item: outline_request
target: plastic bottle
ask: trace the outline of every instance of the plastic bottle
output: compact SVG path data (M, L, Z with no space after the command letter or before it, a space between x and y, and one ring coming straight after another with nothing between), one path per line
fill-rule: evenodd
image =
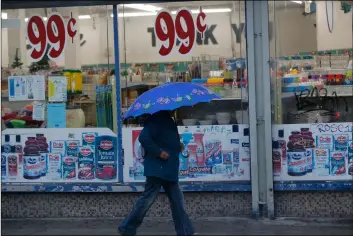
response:
M5 137L5 141L2 145L4 154L5 153L11 153L12 148L10 142L10 135L6 134Z
M279 143L278 141L273 141L272 144L272 154L273 168L273 172L274 176L280 176L281 174L281 162L282 158L281 157L282 153L282 149L280 148Z
M4 153L4 149L2 145L1 147L1 179L4 180L6 179L7 173L7 157L5 151Z
M26 179L39 179L41 176L42 167L40 161L41 157L39 152L40 150L38 143L35 137L28 137L28 139L25 143L23 161L23 177Z
M204 167L205 165L204 145L203 142L204 133L201 130L199 126L198 126L196 131L193 135L195 144L197 145L196 154L197 165L200 167Z
M36 134L36 138L39 148L40 157L41 169L41 176L45 176L47 172L47 155L49 146L46 141L46 139L44 136L44 134Z
M22 170L23 164L23 149L21 141L21 135L16 135L16 142L14 146L14 150L15 152L18 156L18 172L21 173L22 173L23 169Z

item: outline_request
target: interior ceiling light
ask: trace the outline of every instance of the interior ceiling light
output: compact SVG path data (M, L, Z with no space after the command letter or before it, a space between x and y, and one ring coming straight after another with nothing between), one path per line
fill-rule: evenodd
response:
M205 13L220 13L229 12L233 11L229 8L219 8L215 9L203 9L201 10ZM191 13L196 14L197 14L201 11L199 9L197 10L191 10ZM170 13L175 14L177 13L177 11L173 11Z
M130 13L118 13L118 17L132 17L147 16L156 16L157 14L157 12L134 12ZM113 17L113 14L111 14L111 17Z
M302 4L302 1L290 1L298 4Z
M79 14L78 19L89 19L92 17L89 15L80 15Z
M1 18L3 19L7 19L8 16L7 13L3 13L5 12L1 13Z
M161 10L163 8L158 7L148 4L125 4L122 6L129 8L131 8L145 11L152 12L156 12Z

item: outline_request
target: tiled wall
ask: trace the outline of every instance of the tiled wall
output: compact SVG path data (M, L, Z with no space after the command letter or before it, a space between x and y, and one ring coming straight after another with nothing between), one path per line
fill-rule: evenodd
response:
M123 217L127 215L139 194L137 193L32 193L2 193L1 206L2 218L33 218L84 217ZM275 193L275 204L276 216L299 217L353 217L353 192L328 192L279 192ZM185 198L187 210L192 217L243 216L250 217L251 213L251 193L243 192L228 193L224 192L213 193L209 192L203 192L199 193L185 193ZM160 195L150 211L148 216L161 217L171 217L168 200L164 194Z

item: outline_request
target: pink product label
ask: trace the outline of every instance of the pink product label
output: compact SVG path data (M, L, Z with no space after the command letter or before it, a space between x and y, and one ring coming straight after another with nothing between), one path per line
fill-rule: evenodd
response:
M273 150L272 154L273 164L273 172L275 176L279 176L281 173L281 157L282 151L280 150Z
M307 170L308 172L312 171L313 167L313 149L308 148L306 149L307 165Z
M345 156L345 152L331 152L330 163L330 174L335 176L340 175L344 175L346 172Z
M62 160L62 175L63 179L75 179L76 177L76 157L72 156L64 156Z
M349 135L347 134L339 134L334 136L335 140L335 150L338 151L346 151L348 147L348 143Z
M316 138L316 143L317 143L316 147L318 148L325 149L333 150L334 144L333 135L318 135Z
M82 133L82 146L89 145L95 145L95 138L99 135L95 132L84 132L86 133Z
M58 153L64 155L65 155L66 151L66 147L65 142L64 140L55 140L50 142L50 152L53 153Z

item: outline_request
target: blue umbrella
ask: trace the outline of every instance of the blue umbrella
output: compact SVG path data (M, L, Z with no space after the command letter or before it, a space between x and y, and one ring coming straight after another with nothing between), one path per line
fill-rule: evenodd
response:
M153 114L159 111L164 110L174 110L181 107L186 106L192 106L198 103L203 102L210 102L211 100L220 98L220 96L216 94L211 90L203 86L197 84L191 83L181 82L179 83L166 83L160 86L154 88L144 93L136 99L134 103L130 106L124 115L124 118L133 117L137 117L144 114Z

